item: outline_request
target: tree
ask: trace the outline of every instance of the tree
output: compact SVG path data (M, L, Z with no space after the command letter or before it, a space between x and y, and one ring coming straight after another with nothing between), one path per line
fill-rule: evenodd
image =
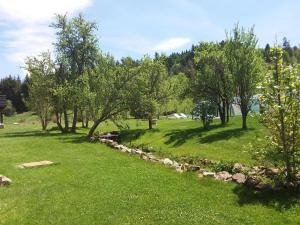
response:
M134 84L132 88L133 90L131 94L131 111L133 114L138 112L141 116L148 119L149 123L149 129L152 129L152 119L159 114L158 111L160 105L166 104L172 95L173 91L173 86L171 80L168 76L166 69L163 63L159 60L153 60L146 56L141 62L136 72L138 75Z
M89 111L94 122L90 130L89 131L88 136L91 137L98 126L105 121L110 120L115 121L121 116L129 110L128 101L129 96L132 89L133 83L135 78L135 74L133 73L131 68L124 65L116 65L116 63L112 57L108 55L109 56L100 56L97 61L96 68L92 71L90 71L89 78L90 91L89 102Z
M26 79L23 83L19 77L7 76L9 77L4 78L0 80L0 94L6 95L6 96L12 103L17 112L20 113L24 112L28 110L25 104L26 92Z
M214 104L208 101L200 101L202 102L198 102L193 110L193 118L197 118L201 119L204 129L208 129L211 122L213 121L214 115L215 109L216 111Z
M263 107L263 112L260 117L263 124L268 128L270 135L267 139L267 144L264 150L266 158L272 161L276 165L284 165L286 173L286 178L288 182L294 182L296 178L295 175L300 165L300 83L300 78L298 68L297 66L285 66L283 58L283 48L275 47L269 52L271 53L272 65L260 87L261 95L260 100Z
M84 88L82 85L80 78L87 71L94 68L96 59L98 54L98 41L94 33L97 28L95 23L86 21L82 14L78 16L68 20L67 15L57 15L55 23L51 24L52 27L56 29L57 41L55 47L58 59L58 63L62 66L62 70L60 72L66 73L61 82L68 83L72 88L69 94L69 102L65 102L65 108L68 104L73 110L73 115L71 131L76 133L76 124L81 94ZM65 122L67 123L67 119L65 116Z
M192 85L193 95L196 101L200 99L205 99L212 103L216 105L219 112L220 117L222 125L225 125L229 120L229 108L232 101L233 96L232 83L232 79L227 67L226 62L224 47L222 43L211 43L203 42L195 48L195 64L199 67L199 71L197 74L196 79L193 80L194 84Z
M42 126L43 131L45 131L49 122L51 117L52 103L52 93L51 91L53 86L54 70L54 64L52 60L49 52L43 52L37 57L27 58L25 62L26 66L26 70L30 73L29 96L29 104L32 110L36 112L40 119Z
M247 31L243 28L241 28L237 24L229 35L228 33L225 46L225 50L226 58L229 70L232 76L234 89L235 99L241 110L242 116L242 128L247 130L247 116L251 108L253 97L256 93L256 85L260 78L262 61L261 56L256 48L257 44L257 39L254 33L254 27Z

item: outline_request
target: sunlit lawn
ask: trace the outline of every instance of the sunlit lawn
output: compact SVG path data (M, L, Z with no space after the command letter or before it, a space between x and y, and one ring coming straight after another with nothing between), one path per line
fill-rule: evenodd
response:
M231 183L225 183L209 179L198 179L195 173L178 174L172 169L141 160L136 157L123 153L117 152L98 143L94 144L87 142L82 137L86 130L82 130L76 135L62 135L55 131L44 134L39 131L40 127L38 123L34 122L34 117L28 118L24 116L22 124L12 126L13 122L20 119L15 117L8 119L6 128L0 131L0 173L9 177L14 181L10 187L0 187L0 224L63 224L169 224L299 224L300 218L299 200L296 196L285 193L278 194L266 193L257 193ZM205 155L217 157L218 153L210 154L208 144L226 148L221 153L230 152L228 146L221 143L201 143L202 138L208 135L199 136L198 132L185 142L176 145L176 141L165 143L170 137L168 133L173 129L185 130L187 127L201 131L193 121L178 121L174 127L170 129L171 121L159 121L160 132L146 132L138 141L147 140L149 144L152 135L154 144L166 146L166 152L180 151L187 153L196 152L206 146ZM24 170L16 168L16 164L38 160L51 160L60 164L44 168L28 169ZM239 137L230 137L229 142L232 148L237 145L231 139ZM231 153L238 155L238 150L231 149L237 153ZM253 134L259 131L252 130ZM212 135L216 132L210 131Z

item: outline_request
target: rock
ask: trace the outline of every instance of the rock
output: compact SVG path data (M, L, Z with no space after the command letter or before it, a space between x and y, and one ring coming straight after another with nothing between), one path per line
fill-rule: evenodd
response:
M140 154L140 158L147 161L149 160L149 158L146 154L142 154L141 156Z
M102 143L106 143L107 139L100 138L99 141Z
M240 173L243 169L243 165L239 163L235 163L232 170L234 173Z
M257 190L272 190L273 188L271 184L266 184L262 182L258 183L257 186L256 184L254 188Z
M274 176L279 174L280 172L281 171L277 168L269 168L265 170L265 174L268 176Z
M166 165L172 166L173 165L173 161L168 158L166 158L163 160L163 164Z
M246 176L244 174L240 173L237 173L232 176L232 180L240 184L244 184L246 181Z
M219 180L226 181L230 181L232 180L232 176L229 172L225 171L220 171L222 172L218 172L215 176L216 179Z
M173 165L172 166L176 168L181 164L177 163L179 162L173 161Z
M4 128L4 124L2 123L0 123L0 129L3 129Z
M10 185L12 181L10 181L12 180L7 177L2 175L0 175L0 176L0 186L3 186Z
M216 174L213 172L204 171L203 174L203 176L207 176L214 177Z
M200 168L201 167L192 165L190 166L189 166L188 170L190 171L194 171L192 172L200 170Z
M139 149L138 149L134 152L139 155L143 154L143 151Z
M176 167L176 171L180 173L186 172L185 171L182 166L183 165L180 165Z
M248 177L246 180L245 184L248 186L253 188L257 186L260 182L259 180L254 177Z

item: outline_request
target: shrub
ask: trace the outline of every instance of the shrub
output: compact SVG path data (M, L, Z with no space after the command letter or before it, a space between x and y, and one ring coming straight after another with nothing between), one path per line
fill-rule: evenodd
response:
M3 110L3 114L6 116L11 116L15 114L16 110L14 106L13 106L11 101L9 100L7 100L5 109Z

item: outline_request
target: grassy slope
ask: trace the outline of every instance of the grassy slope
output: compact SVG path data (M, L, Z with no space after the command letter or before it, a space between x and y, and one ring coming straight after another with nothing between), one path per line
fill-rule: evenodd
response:
M114 151L100 144L93 144L84 142L80 135L62 135L54 132L43 134L39 132L39 126L32 124L31 120L19 125L9 125L15 119L7 120L7 126L4 130L0 130L0 156L0 174L5 174L13 180L13 184L9 187L0 189L0 224L105 224L298 224L300 220L300 209L298 205L299 201L293 197L286 194L276 195L269 194L263 195L255 193L231 183L224 183L208 179L198 180L195 173L179 174L166 167L139 160L138 158ZM46 159L61 163L50 167L24 170L18 169L14 166L19 163Z
M152 146L157 153L172 157L185 156L204 158L215 160L236 161L251 164L255 162L251 159L251 154L247 148L247 144L256 142L258 138L263 139L266 132L264 128L259 124L255 118L249 117L248 122L249 129L246 131L241 130L241 117L231 118L230 123L225 127L219 126L219 120L216 119L209 130L203 130L199 121L189 120L159 120L156 128L151 131L147 130L147 121L142 122L137 128L135 120L129 122L131 130L123 132L125 137L121 140L128 145L140 145L142 144ZM100 130L111 130L116 129L109 124L100 126Z

